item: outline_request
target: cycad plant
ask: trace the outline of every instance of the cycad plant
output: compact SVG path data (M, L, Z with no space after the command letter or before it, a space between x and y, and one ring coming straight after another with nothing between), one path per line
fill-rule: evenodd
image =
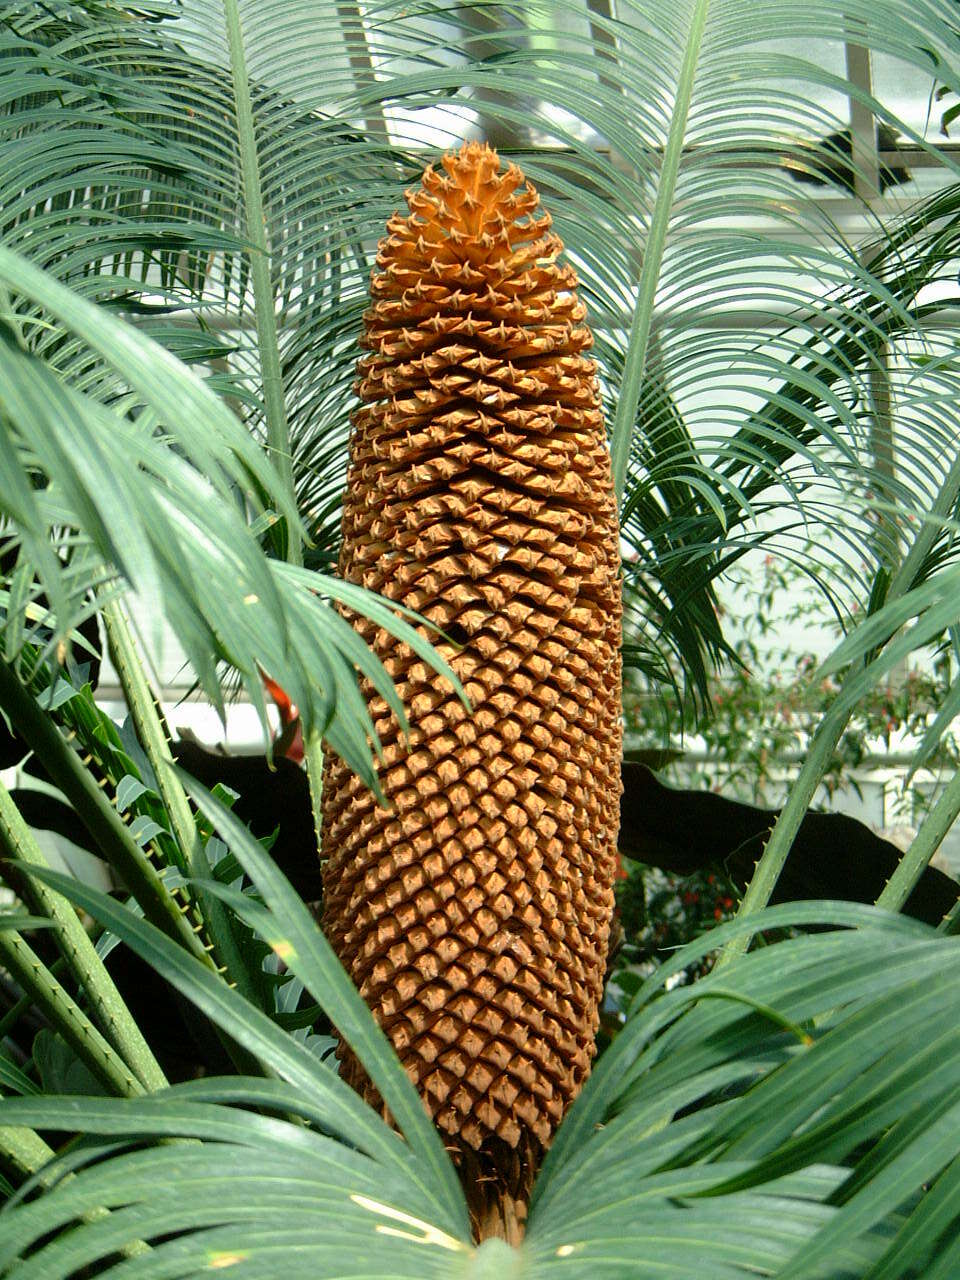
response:
M342 1277L952 1277L958 1269L960 966L952 917L939 931L896 914L960 807L953 779L875 907L814 903L762 909L847 716L865 690L922 644L957 645L956 343L942 307L956 295L954 160L844 73L844 48L960 88L955 8L948 0L845 0L596 4L158 0L87 2L0 7L0 499L4 580L0 706L9 722L8 759L27 752L67 807L69 829L109 867L114 896L48 867L10 789L0 789L5 907L0 921L1 1275L13 1277ZM701 702L708 668L726 651L714 594L727 566L758 544L788 556L801 545L849 632L829 663L844 675L734 921L682 951L616 1010L586 1083L608 907L616 776L616 576L624 576L624 659L662 691ZM200 690L220 705L231 673L265 717L265 676L299 708L317 822L324 818L327 929L350 974L311 914L229 806L179 773L142 649L162 627L178 638ZM863 113L902 134L948 177L929 198L874 194ZM504 1069L459 1108L453 1077L492 1056L461 1015L512 1018ZM91 690L94 616L109 647L131 718L111 722ZM621 543L605 487L606 456L571 271L590 319ZM794 175L831 179L843 130L851 129L839 205ZM426 940L450 855L454 928ZM445 333L446 318L479 287L469 332ZM132 1012L152 972L164 1018ZM680 987L672 979L708 954L719 957L708 977ZM957 708L954 685L920 750L927 751ZM463 1022L448 1045L431 984ZM544 196L567 259L535 212L531 182ZM483 149L458 150L465 137L497 139L503 168ZM454 157L416 190L427 160ZM364 332L359 403L349 393ZM395 212L411 187L410 221Z

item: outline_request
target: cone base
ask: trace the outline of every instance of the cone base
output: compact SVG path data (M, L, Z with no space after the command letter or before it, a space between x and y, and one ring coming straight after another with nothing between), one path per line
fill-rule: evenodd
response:
M448 1139L446 1145L457 1167L467 1202L475 1241L479 1244L486 1239L497 1238L515 1246L521 1244L525 1233L529 1198L545 1148L528 1134L516 1148L497 1138L491 1138L478 1150L461 1141Z

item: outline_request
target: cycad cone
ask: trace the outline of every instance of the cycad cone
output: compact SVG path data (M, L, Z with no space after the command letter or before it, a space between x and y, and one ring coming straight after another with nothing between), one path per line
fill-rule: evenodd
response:
M385 750L379 777L390 807L385 809L339 759L329 759L323 793L325 928L445 1135L471 1165L534 1164L588 1073L594 1046L613 898L621 755L620 583L616 510L594 363L583 354L592 343L572 268L557 261L563 247L531 186L514 165L503 171L489 147L470 143L424 174L421 187L405 194L411 214L391 218L379 248L356 391L364 406L355 415L343 524L342 575L425 615L456 642L437 645L464 684L473 712L410 650L364 619L355 623L396 681L413 729L407 742L381 699L370 692L370 709ZM345 1070L362 1087L362 1076L348 1058Z

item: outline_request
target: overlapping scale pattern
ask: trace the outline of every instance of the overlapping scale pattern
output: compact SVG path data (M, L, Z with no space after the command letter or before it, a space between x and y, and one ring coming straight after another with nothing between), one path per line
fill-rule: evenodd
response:
M324 927L444 1132L478 1150L491 1139L546 1145L590 1068L611 915L620 788L620 584L616 511L589 333L572 268L559 262L562 245L530 184L484 145L468 144L405 196L411 213L392 217L380 245L363 345L343 526L341 574L425 615L452 639L440 647L466 687L473 713L410 650L364 619L354 620L395 679L413 730L407 742L383 701L369 690L371 711L386 755L379 773L389 810L335 757L328 759L323 790ZM348 1058L344 1070L362 1087L362 1076Z

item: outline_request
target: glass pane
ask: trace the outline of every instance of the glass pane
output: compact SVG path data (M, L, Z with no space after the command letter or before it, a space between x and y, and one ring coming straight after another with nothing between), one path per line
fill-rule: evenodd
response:
M942 108L933 99L935 88L934 78L916 67L907 65L889 55L875 52L871 57L874 96L890 111L902 119L907 126L931 141L941 141L940 120Z

